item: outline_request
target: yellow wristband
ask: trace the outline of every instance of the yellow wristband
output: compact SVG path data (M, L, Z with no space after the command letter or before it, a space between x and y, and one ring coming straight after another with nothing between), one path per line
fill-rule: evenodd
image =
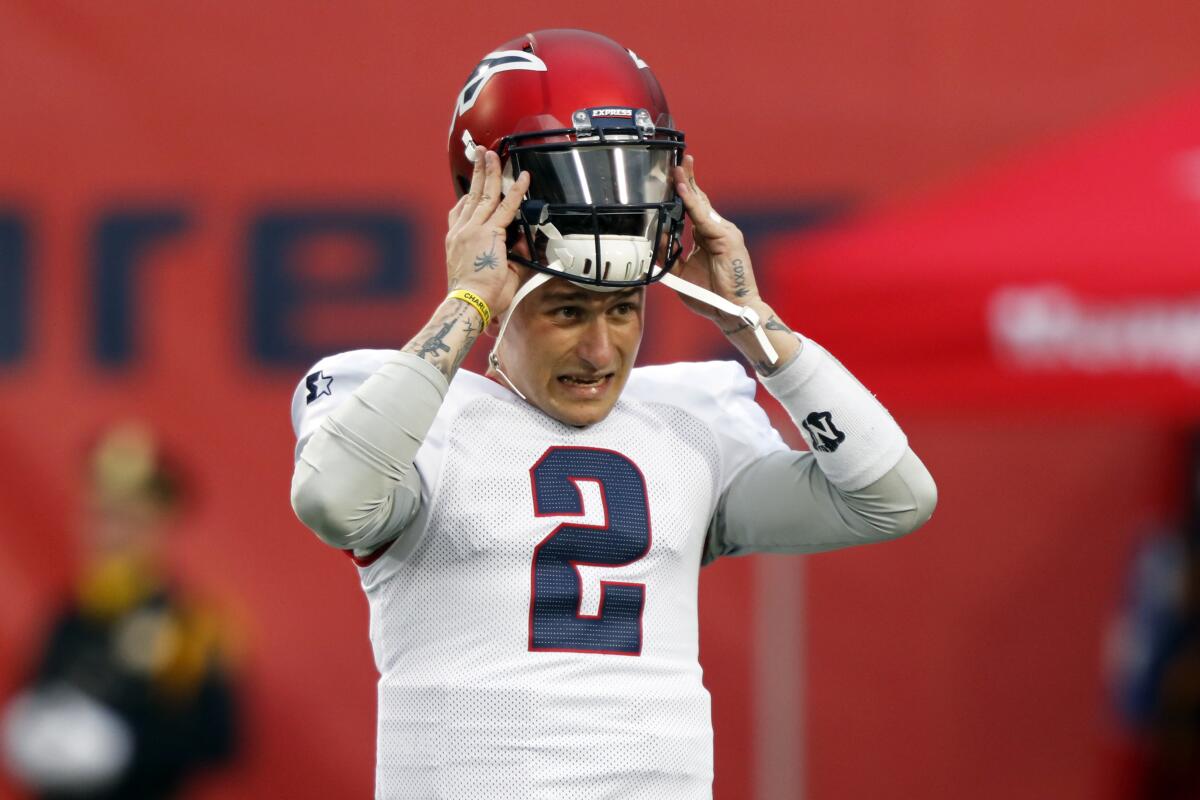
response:
M474 293L463 289L458 289L450 292L448 297L460 299L475 308L482 318L482 324L486 328L491 320L491 312L489 307L483 299Z

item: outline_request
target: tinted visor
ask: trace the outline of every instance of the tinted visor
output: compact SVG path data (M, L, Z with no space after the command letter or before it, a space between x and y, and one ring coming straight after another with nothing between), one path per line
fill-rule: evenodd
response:
M519 169L530 171L531 178L530 196L554 204L573 204L602 206L617 205L658 204L669 199L669 171L672 165L674 150L669 148L628 145L575 147L563 150L525 151L519 153Z
M670 170L674 162L675 147L656 147L633 144L616 144L609 146L572 147L564 149L522 150L516 153L519 169L529 171L531 178L529 197L549 203L552 221L562 234L593 233L598 220L600 233L647 237L655 220L655 211L646 208L621 211L621 206L657 205L671 199ZM588 207L602 210L594 218ZM582 208L566 209L561 206L577 206Z

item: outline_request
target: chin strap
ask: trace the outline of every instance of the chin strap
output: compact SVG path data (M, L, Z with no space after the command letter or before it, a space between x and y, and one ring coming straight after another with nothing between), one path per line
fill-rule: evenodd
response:
M539 287L551 279L551 275L544 272L536 272L515 293L512 300L503 315L499 330L488 358L489 365L500 377L508 387L512 391L523 400L528 400L502 370L500 366L498 355L499 347L515 309L522 300ZM551 267L560 266L558 261L552 263Z
M666 272L660 279L660 282L679 293L714 307L721 311L736 316L753 329L756 340L768 359L768 363L774 366L778 361L778 354L766 335L759 316L755 310L749 307L740 306L702 287L685 280L670 272Z
M667 271L659 281L675 291L707 304L723 312L736 316L753 329L756 340L772 366L778 362L778 353L767 338L759 316L754 309L736 304L704 288L685 280ZM527 399L501 369L498 354L499 347L517 305L539 287L551 279L551 274L539 270L518 289L503 316L498 333L488 357L489 365L512 391L523 400ZM560 263L555 261L549 267L561 267Z

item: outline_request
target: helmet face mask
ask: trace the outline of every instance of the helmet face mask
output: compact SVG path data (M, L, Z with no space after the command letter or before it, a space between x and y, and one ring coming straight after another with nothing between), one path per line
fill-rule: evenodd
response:
M671 169L682 162L684 135L674 129L660 86L644 61L608 38L584 31L558 30L532 33L506 44L480 62L461 94L450 135L451 166L460 195L467 188L475 147L482 145L496 151L504 164L506 189L521 171L530 172L530 187L509 233L510 259L593 290L611 290L652 283L670 270L680 255L684 213L671 181ZM526 246L513 253L513 245L523 239Z
M675 196L670 177L671 168L680 162L683 147L682 137L651 139L641 131L610 127L593 133L577 130L568 133L572 138L567 143L519 144L530 136L505 137L500 156L506 158L510 176L527 170L531 177L529 191L516 224L532 258L514 254L512 259L538 270L569 277L573 282L599 291L651 283L673 265L679 254L682 229L682 202Z

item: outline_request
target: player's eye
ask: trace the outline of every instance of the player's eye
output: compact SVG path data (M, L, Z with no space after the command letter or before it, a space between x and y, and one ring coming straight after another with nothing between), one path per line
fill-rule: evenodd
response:
M571 320L579 318L582 314L582 310L576 306L562 306L552 310L552 316L562 319L567 319Z
M613 306L610 310L610 312L620 316L626 316L635 312L638 307L637 303L631 302L623 302Z

